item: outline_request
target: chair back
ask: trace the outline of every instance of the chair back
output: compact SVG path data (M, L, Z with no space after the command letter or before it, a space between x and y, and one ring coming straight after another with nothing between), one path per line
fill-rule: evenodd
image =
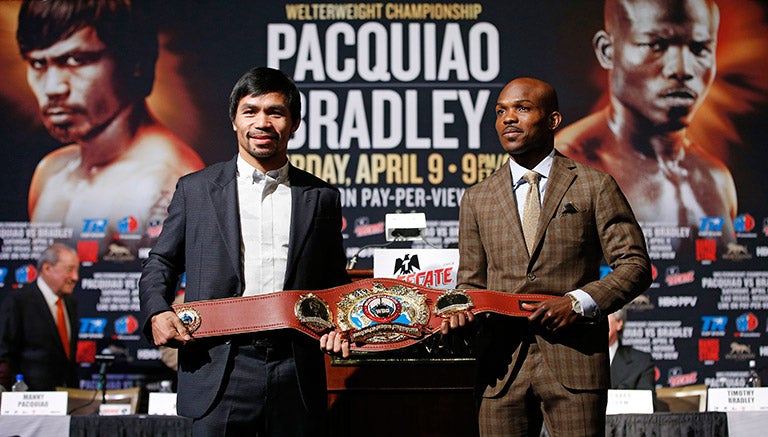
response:
M56 391L66 391L68 394L68 414L73 415L83 415L98 414L102 400L102 392L99 390L87 390L72 388L60 387L56 387ZM131 404L130 414L137 414L140 396L140 387L133 387L122 389L107 389L104 398L106 404Z
M697 384L680 387L665 387L656 389L656 393L657 399L667 404L670 412L703 412L707 410L707 386L704 384Z

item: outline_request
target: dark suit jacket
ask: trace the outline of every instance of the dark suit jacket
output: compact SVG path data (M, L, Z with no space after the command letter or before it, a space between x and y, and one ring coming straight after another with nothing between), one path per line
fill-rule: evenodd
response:
M79 328L79 321L76 309L76 301L70 294L63 298L71 325L70 340L70 359L67 358L59 336L56 323L37 284L34 282L19 290L8 292L0 307L0 361L8 366L12 375L22 373L30 390L39 391L52 391L58 386L67 387L79 387L75 362L77 339Z
M654 362L652 356L647 353L628 346L619 345L613 360L610 365L611 381L611 388L616 389L633 389L654 390Z
M611 176L575 162L556 152L550 173L532 256L528 255L516 206L508 163L485 180L466 191L461 202L459 243L460 249L459 288L489 289L512 293L537 293L561 296L579 287L592 296L604 316L616 310L647 288L651 281L650 265L643 234L625 198ZM553 334L549 332L536 333L535 338L543 357L563 385L571 389L607 389L610 383L607 344L608 327L605 319L593 324L575 324ZM479 346L479 391L489 397L499 396L518 371L513 365L527 328L526 319L493 317L483 323ZM614 270L601 280L599 269L603 257Z
M179 275L186 270L185 302L241 296L244 283L240 250L241 237L236 177L236 158L226 162L215 164L180 179L169 208L162 232L144 265L139 287L145 334L152 341L151 316L170 309L169 304L174 296ZM350 281L345 268L345 255L342 243L340 197L338 190L308 173L291 166L289 172L292 197L291 228L284 290L316 290L330 288ZM181 415L196 418L201 417L213 403L232 357L229 339L225 337L202 339L179 349L178 410ZM324 359L316 340L297 332L293 345L300 388L306 407L311 411L323 411L326 406Z

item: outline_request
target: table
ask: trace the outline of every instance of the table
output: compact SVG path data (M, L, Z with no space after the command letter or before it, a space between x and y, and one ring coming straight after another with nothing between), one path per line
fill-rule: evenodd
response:
M738 411L734 412L727 412L729 435L733 437L748 436L759 436L768 429L768 411Z
M185 437L191 435L191 419L177 416L158 416L140 415L118 416L0 416L0 436L17 435L22 437L53 436L105 436L146 437L162 436L169 437ZM606 436L616 437L645 435L668 436L742 436L757 435L768 426L768 412L727 412L628 414L607 416ZM423 423L411 428L404 424L396 427L398 435L420 437L434 435L463 435L458 432L453 434L433 433L425 430ZM375 435L368 431L387 428L391 431L394 425L381 427L372 426L370 421L364 432L366 436ZM442 411L438 413L444 418L455 420L457 411ZM464 417L469 422L473 422L473 417ZM395 418L385 414L388 420ZM359 428L354 435L359 435Z
M157 436L170 437L182 437L191 436L191 429L192 419L185 417L173 416L134 415L124 416L71 416L70 437L105 436L138 437L153 437Z
M665 413L608 415L606 423L606 436L611 437L660 436L668 437L707 436L725 437L729 435L728 424L728 416L722 412L704 412L700 413Z
M6 416L0 416L0 436L8 436L12 435L23 437L58 436L84 437L93 436L150 437L160 436L167 437L184 437L191 436L191 419L177 416L154 416L144 415L110 416L87 415L79 416Z

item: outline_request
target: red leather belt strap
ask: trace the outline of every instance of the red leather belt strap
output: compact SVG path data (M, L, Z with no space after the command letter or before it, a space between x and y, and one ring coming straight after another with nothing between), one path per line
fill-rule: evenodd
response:
M490 312L516 317L526 317L531 313L522 309L521 304L527 302L539 302L556 296L515 294L484 290L438 290L394 279L378 278L357 281L349 284L320 291L289 290L262 295L191 302L172 306L195 338L237 334L287 328L295 329L315 338L332 329L338 329L347 334L356 349L364 351L391 350L411 345L438 331L444 318L455 312L469 310L476 314Z

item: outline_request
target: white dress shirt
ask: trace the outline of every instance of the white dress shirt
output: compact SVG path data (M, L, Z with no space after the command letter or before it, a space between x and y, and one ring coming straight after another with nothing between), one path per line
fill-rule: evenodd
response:
M619 341L615 341L613 344L609 345L609 363L613 364L612 363L612 362L617 352L619 345Z
M237 162L238 171L237 182L241 232L242 238L241 247L245 284L244 296L264 294L283 290L286 272L291 216L291 191L288 176L288 163L279 169L264 173L253 167L238 155Z

